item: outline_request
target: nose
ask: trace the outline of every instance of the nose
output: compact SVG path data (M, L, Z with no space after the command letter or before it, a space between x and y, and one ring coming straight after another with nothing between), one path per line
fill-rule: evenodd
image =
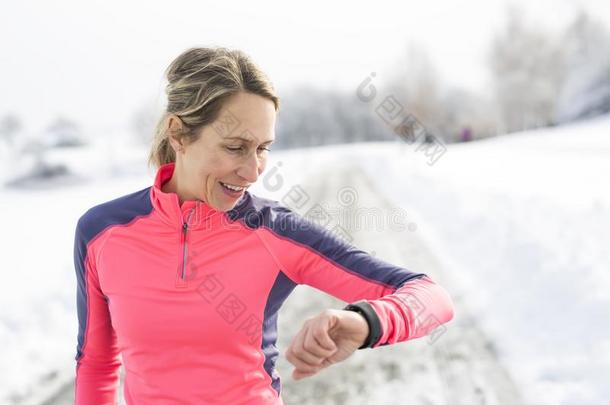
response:
M258 177L262 172L264 168L264 163L262 159L255 155L249 155L247 159L241 164L237 173L241 177L247 181L252 184L255 183Z

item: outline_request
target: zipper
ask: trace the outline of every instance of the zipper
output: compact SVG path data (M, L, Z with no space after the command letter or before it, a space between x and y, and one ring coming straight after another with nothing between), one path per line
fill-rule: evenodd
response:
M188 262L187 257L188 259L188 238L187 240L188 235L189 225L190 220L195 208L190 210L187 220L183 222L181 234L182 254L182 262L180 279L178 285L181 286L186 286L187 281L186 278L186 269Z
M183 242L183 252L182 267L182 271L181 276L184 281L185 278L185 272L187 260L187 243L186 241L188 229L188 223L183 223L183 232L182 236Z
M188 216L187 221L183 223L183 231L182 235L183 239L183 257L182 264L183 262L182 269L182 279L185 280L186 278L186 274L187 256L188 248L187 239L188 227L190 220L191 217L193 213L194 209L191 209Z

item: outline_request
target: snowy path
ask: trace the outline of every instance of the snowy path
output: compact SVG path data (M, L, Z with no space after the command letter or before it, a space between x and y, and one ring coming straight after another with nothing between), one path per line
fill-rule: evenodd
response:
M371 180L356 166L347 166L340 171L334 163L328 172L321 169L320 173L335 173L334 176L323 175L310 177L310 181L301 185L310 197L309 203L296 211L303 214L315 203L340 211L328 226L340 225L347 229L354 245L387 261L420 272L425 272L450 291L456 308L456 315L437 340L433 341L427 337L371 350L358 351L348 359L304 380L292 381L292 366L284 357L284 353L305 319L327 308L341 309L346 303L308 286L298 286L281 309L278 323L280 356L277 365L282 381L282 396L286 404L347 404L472 405L518 405L525 404L518 390L496 358L493 345L476 325L461 297L452 291L451 285L446 284L443 273L452 269L443 269L434 255L423 243L416 230L394 230L387 226L387 218L393 207L377 194ZM384 225L379 231L370 225L359 231L345 223L344 218L363 208L376 209L383 215ZM43 404L74 404L73 385L68 383L56 396ZM337 201L337 192L345 186L357 199L347 207Z
M299 286L285 304L279 318L280 337L278 346L281 354L277 364L283 383L283 397L287 404L374 404L445 405L492 405L496 404L517 405L524 404L519 392L508 375L497 361L493 348L493 343L488 341L469 315L462 299L453 293L450 285L445 283L443 272L451 270L442 268L432 252L424 245L416 230L394 230L385 225L379 232L370 226L349 233L354 239L351 243L368 252L373 252L382 259L418 272L425 272L450 291L456 307L456 317L446 325L446 331L434 342L426 337L372 350L359 351L342 363L335 365L308 379L297 381L291 379L292 366L283 358L283 353L301 326L302 320L327 308L342 308L343 302L306 286ZM313 176L317 180L302 185L313 200L330 209L344 206L338 203L337 194L345 186L356 192L357 200L351 206L352 214L341 214L353 218L353 212L376 208L387 217L393 207L377 193L371 179L353 165L339 172L334 164L331 170L336 176Z

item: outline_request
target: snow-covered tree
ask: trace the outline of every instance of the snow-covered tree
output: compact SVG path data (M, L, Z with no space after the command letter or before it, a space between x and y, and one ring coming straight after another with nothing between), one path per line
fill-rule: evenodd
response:
M0 140L8 144L12 145L14 142L17 135L22 129L22 124L20 119L16 115L12 114L8 114L0 119Z
M369 106L357 98L353 94L334 89L321 89L309 86L299 86L285 92L282 98L282 106L278 115L277 132L275 148L282 149L297 147L356 142L369 141L389 140L394 139L390 132L373 112L369 111Z
M508 10L507 24L502 32L494 38L489 56L489 62L494 83L494 91L501 120L501 132L510 132L554 124L556 105L562 87L565 74L565 52L556 37L543 31L540 27L528 22L522 12L515 7Z
M41 141L44 146L49 148L60 147L74 147L86 145L86 142L79 126L73 121L63 117L59 117L43 131Z
M600 22L595 20L586 13L582 11L567 29L562 39L562 45L566 51L567 65L567 77L559 98L557 109L557 120L563 122L610 112L610 34L607 28Z
M412 116L422 124L428 133L445 138L447 111L444 109L442 99L445 93L444 87L441 83L438 72L426 51L422 48L415 44L409 44L405 52L401 54L392 70L391 77L383 81L382 90L383 97L390 96L394 97L403 109L403 114Z

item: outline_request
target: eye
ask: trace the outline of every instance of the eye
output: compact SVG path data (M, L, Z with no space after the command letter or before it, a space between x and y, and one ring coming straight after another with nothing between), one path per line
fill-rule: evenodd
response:
M225 146L225 148L229 151L233 153L239 153L243 152L244 148L240 146L241 147L235 147ZM260 147L259 149L258 147L258 152L261 153L264 151L270 151L272 150L266 147Z
M226 147L226 149L232 152L237 152L242 150L242 147Z

